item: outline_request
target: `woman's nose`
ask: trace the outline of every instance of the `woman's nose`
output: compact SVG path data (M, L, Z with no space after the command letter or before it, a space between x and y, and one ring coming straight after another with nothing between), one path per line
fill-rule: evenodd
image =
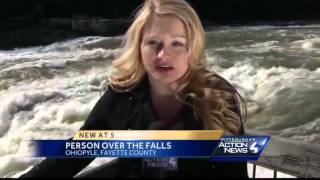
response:
M163 45L162 47L158 49L157 53L157 57L159 58L163 58L169 55L169 54L165 47Z
M164 55L164 49L162 47L157 53L157 57L160 58L162 58Z

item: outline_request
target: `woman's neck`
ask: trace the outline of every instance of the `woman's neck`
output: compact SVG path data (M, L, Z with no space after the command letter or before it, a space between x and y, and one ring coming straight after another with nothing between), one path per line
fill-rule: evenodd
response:
M158 82L154 80L149 79L150 89L150 90L153 94L154 95L161 97L170 97L174 96L174 90L175 89L171 88L169 84L161 83L163 82Z
M155 108L156 113L165 119L175 115L182 107L183 105L184 104L177 99L176 98L174 94L174 89L168 85L153 81L149 81L150 83L150 94L154 108Z

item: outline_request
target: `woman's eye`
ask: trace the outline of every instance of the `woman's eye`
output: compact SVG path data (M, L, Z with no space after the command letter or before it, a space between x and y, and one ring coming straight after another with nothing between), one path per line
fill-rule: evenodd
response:
M178 47L184 46L184 44L180 42L176 41L172 43L173 46Z
M151 41L147 41L147 44L152 45L157 45L158 43L158 42L154 40L149 40Z

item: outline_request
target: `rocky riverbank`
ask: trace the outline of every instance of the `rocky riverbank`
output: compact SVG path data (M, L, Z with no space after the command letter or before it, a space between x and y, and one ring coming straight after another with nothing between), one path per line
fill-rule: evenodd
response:
M93 35L98 36L114 36L124 34L130 24L130 20L120 19L113 19L91 18L78 19L58 18L36 20L32 19L20 18L11 19L1 22L0 33L0 50L12 49L18 47L26 47L31 46L46 45L58 41L84 36L89 36Z

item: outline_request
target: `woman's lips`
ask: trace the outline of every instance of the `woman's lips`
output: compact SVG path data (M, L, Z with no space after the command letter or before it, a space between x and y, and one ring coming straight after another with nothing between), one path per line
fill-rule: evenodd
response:
M170 66L156 66L156 70L160 72L169 72L173 70L174 70L174 68Z

